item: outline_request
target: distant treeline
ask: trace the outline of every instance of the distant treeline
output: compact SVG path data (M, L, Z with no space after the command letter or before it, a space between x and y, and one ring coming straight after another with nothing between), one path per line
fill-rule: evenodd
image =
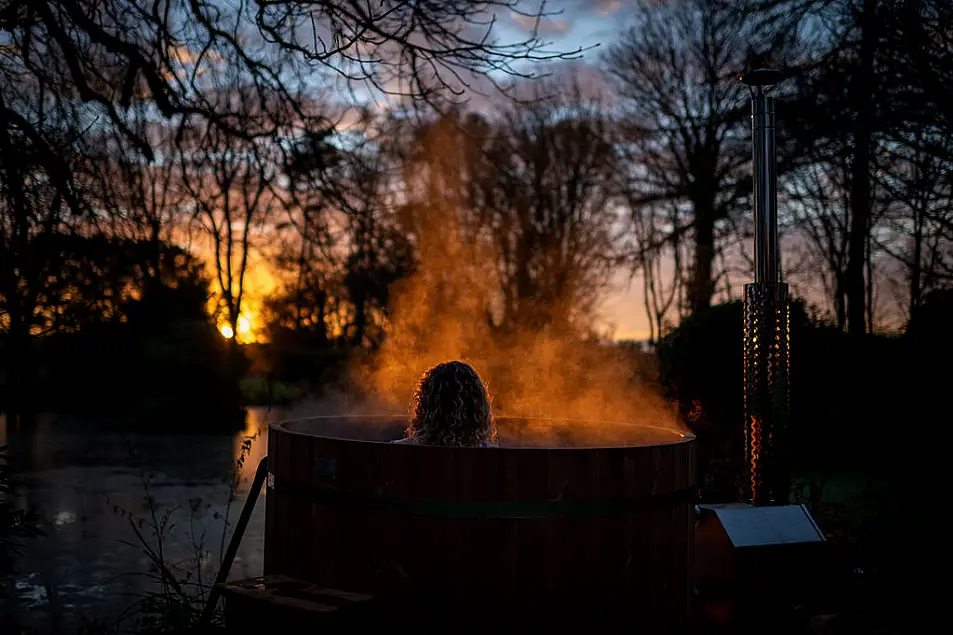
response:
M13 4L0 10L0 339L4 407L166 411L239 404L242 378L265 378L254 399L276 398L274 384L312 389L339 374L351 352L376 349L385 338L396 291L420 270L421 252L445 246L444 268L460 270L461 294L474 293L472 319L486 321L501 336L535 330L587 338L597 329L600 306L618 276L630 273L642 288L653 341L661 341L686 319L707 320L715 304L732 301L751 274L750 108L738 73L761 66L779 66L789 77L779 89L779 185L786 277L811 303L818 320L859 340L886 320L900 327L953 280L953 63L953 6L940 0L642 1L622 4L620 35L600 54L589 50L583 63L554 65L574 52L544 53L535 31L522 43L483 38L485 11L509 12L511 1L413 3L272 2L251 12L210 2L102 0L89 12L82 0ZM264 345L244 348L216 331L224 323L235 333L250 310ZM251 297L249 269L268 266L278 286L268 298ZM507 94L476 109L464 103L462 88L494 84ZM831 365L846 374L871 372L853 347ZM546 62L551 78L531 81L521 69ZM364 95L400 97L387 108L372 108Z

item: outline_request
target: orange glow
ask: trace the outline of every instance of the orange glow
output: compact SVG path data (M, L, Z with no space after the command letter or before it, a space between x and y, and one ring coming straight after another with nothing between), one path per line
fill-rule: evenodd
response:
M233 438L233 461L236 466L241 460L241 469L237 475L236 484L238 494L246 493L252 483L258 464L266 454L268 423L268 415L270 411L262 408L249 408L246 415L244 429ZM266 495L266 488L262 488L261 495Z
M419 265L414 275L391 286L392 302L388 338L374 357L357 369L360 385L369 386L389 411L407 407L416 381L425 369L439 362L456 359L470 362L488 384L496 414L559 419L581 419L586 440L609 439L619 427L598 424L603 421L633 423L683 432L674 406L662 397L657 387L636 372L638 358L630 352L603 342L586 341L577 333L530 328L495 333L486 318L488 302L498 292L492 247L467 238L464 228L455 224L454 212L431 202L415 220ZM555 305L572 299L558 297L549 299Z
M238 343L249 343L261 341L259 337L258 316L254 314L243 312L238 318L234 330L231 325L226 322L220 322L218 327L220 332L224 338L228 339L237 338Z
M263 303L266 297L272 293L277 285L277 280L267 259L255 257L246 272L240 314L234 328L229 323L221 292L214 284L207 305L207 312L217 320L217 327L222 336L227 339L235 338L239 344L257 343L267 341L265 324L262 317ZM214 261L208 259L208 255L200 249L197 254L206 259L206 265L209 271L214 271Z
M243 338L247 338L251 333L251 322L247 316L241 314L237 321L237 330L239 337Z

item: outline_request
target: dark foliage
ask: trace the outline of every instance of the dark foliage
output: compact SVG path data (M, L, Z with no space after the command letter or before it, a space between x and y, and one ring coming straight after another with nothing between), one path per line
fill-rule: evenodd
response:
M159 270L151 276L145 266L151 245L98 237L60 236L37 241L35 256L47 259L50 273L41 295L46 299L36 325L45 335L36 339L31 360L36 371L30 396L20 399L34 408L64 412L86 412L119 416L135 413L163 426L200 420L233 422L239 403L237 384L228 372L231 352L208 316L209 285L201 267L186 251L163 245ZM0 334L0 348L7 342Z
M912 439L897 434L902 422L910 418L911 410L907 390L911 385L894 370L911 366L911 352L902 339L875 335L855 343L841 330L811 318L802 302L794 302L791 311L791 403L790 436L792 461L799 468L873 468L893 460L898 449L913 443ZM663 382L679 403L686 418L699 437L706 483L721 497L736 497L734 478L742 473L743 393L743 307L740 301L713 307L707 312L687 319L660 343L658 351ZM852 364L857 364L856 372L844 372Z

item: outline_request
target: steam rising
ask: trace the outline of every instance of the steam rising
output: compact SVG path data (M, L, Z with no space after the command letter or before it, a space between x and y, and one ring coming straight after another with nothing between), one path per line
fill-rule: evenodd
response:
M673 406L665 401L639 364L637 352L607 343L584 339L606 271L603 261L611 220L603 193L582 205L571 196L546 198L549 188L561 188L561 178L571 178L575 162L551 174L544 187L528 190L507 180L502 190L496 189L495 162L451 123L436 125L414 140L405 158L402 203L396 217L417 249L414 274L391 286L387 338L375 355L354 361L350 378L366 397L364 403L341 403L348 414L408 413L416 382L427 369L439 363L458 359L473 366L487 385L496 418L507 417L500 429L501 442L522 445L585 445L639 442L650 430L620 423L663 429L662 438L671 439L670 431L682 432ZM591 157L606 151L597 127L581 122L549 122L560 143L522 148L527 152L577 152L594 176L605 167ZM581 421L566 425L567 418Z
M435 212L417 222L419 261L416 273L392 288L391 327L385 344L372 359L355 369L358 381L389 411L406 411L418 377L436 363L459 359L472 365L486 382L496 416L586 420L573 429L572 440L560 435L563 443L610 441L626 431L620 425L602 426L598 422L621 422L679 430L673 407L662 398L657 389L639 375L633 353L609 344L584 340L570 332L560 333L522 329L500 332L488 320L488 308L499 289L492 270L493 255L484 247L465 240L463 232L451 222L452 215Z

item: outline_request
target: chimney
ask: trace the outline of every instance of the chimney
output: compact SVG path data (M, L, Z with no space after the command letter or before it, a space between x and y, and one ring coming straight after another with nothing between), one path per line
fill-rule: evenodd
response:
M789 404L789 313L787 284L781 282L777 214L777 190L774 99L765 93L766 88L782 80L781 72L769 69L757 69L739 78L750 88L752 109L755 277L755 282L744 286L744 374L745 450L746 475L743 495L748 503L759 506L787 504L790 490L786 451L786 438Z
M815 581L830 561L825 537L805 506L789 504L789 472L785 442L788 414L789 309L787 284L781 283L777 220L774 100L765 94L764 88L782 80L778 71L759 69L740 77L751 89L754 168L755 282L745 285L744 368L745 451L746 475L742 503L698 505L695 541L695 586L699 620L729 627L729 632L773 633L788 628L784 618L789 607L810 597Z

